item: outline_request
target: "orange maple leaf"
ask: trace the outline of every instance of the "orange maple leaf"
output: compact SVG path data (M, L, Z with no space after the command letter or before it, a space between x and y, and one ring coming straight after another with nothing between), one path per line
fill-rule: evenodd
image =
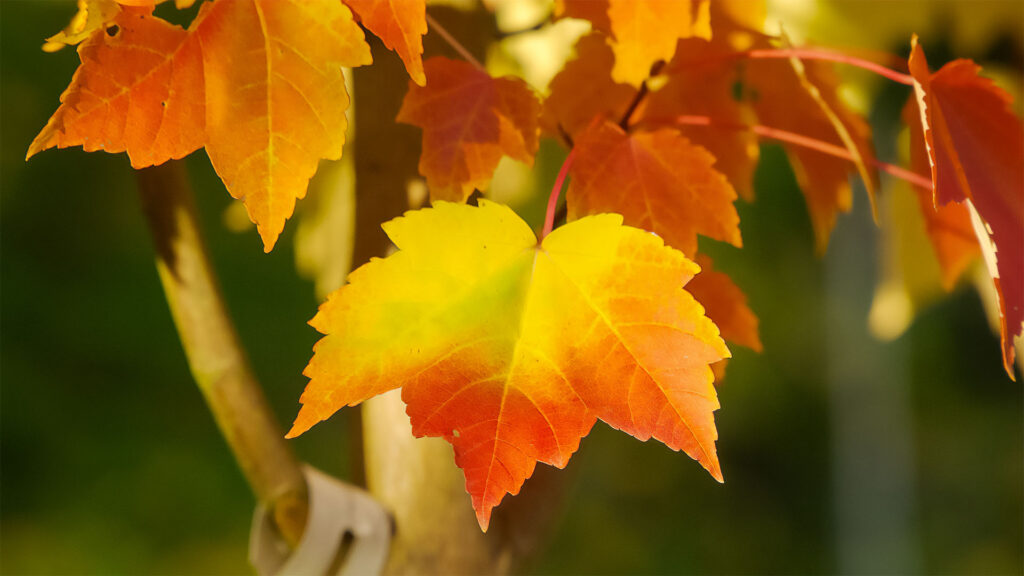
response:
M589 34L578 41L575 47L576 57L566 63L549 85L549 96L544 100L541 124L546 134L557 137L563 131L572 137L587 127L595 116L605 116L609 118L620 118L626 111L638 91L631 86L615 82L610 75L614 62L614 55L601 34Z
M422 59L423 50L422 37L427 33L426 10L426 0L344 0L367 28L383 41L386 46L397 53L402 60L412 80L422 86L426 81Z
M979 75L980 67L972 61L963 59L950 62L934 73L930 73L923 50L914 36L909 62L910 72L914 79L920 122L930 161L935 205L942 206L952 202L966 202L981 221L975 223L975 230L1000 299L1003 362L1007 373L1014 379L1014 338L1024 334L1024 161L1024 126L1011 109L1012 98L990 80Z
M476 189L486 189L503 154L531 166L538 147L540 103L525 81L514 77L495 78L467 62L435 57L425 63L427 86L410 85L397 118L399 122L416 125L423 129L423 140L419 171L426 179L432 200L464 201Z
M759 334L759 322L757 317L749 307L746 296L727 274L713 269L711 259L703 254L698 254L694 260L702 270L687 285L687 289L704 308L709 319L719 327L722 338L729 342L761 352L763 347Z
M935 205L932 191L915 186L914 191L923 217L926 230L940 267L943 287L947 290L951 290L960 276L981 253L980 247L972 224L969 210L965 202L953 202L940 206ZM916 98L910 97L902 113L903 122L909 127L910 155L910 164L913 171L918 174L930 173L930 165L923 131L915 127L920 117Z
M112 21L118 26L109 33L97 31L78 48L81 63L67 89L60 97L61 105L31 144L26 158L54 146L62 148L81 145L85 151L127 152L134 168L141 168L183 157L202 146L205 140L205 102L203 98L204 78L200 44L184 30L152 15L145 9L125 9Z
M792 62L781 60L756 60L748 62L746 78L750 85L752 104L760 123L849 149L840 131L846 131L856 153L866 162L874 157L870 128L863 118L849 110L838 96L839 81L830 63L812 61L803 63L803 78ZM824 252L839 212L849 212L852 206L852 193L848 175L856 167L847 160L824 155L815 150L783 143L806 200L814 229L818 251ZM865 181L870 188L877 177L870 171Z
M610 212L622 214L627 224L650 230L662 236L668 244L691 256L697 252L697 233L738 246L742 245L738 215L733 204L737 196L725 177L714 168L714 157L702 148L691 143L674 128L662 128L652 131L638 130L628 134L615 124L605 121L596 124L581 134L575 144L575 160L571 168L572 179L567 194L568 216L570 220L593 214Z
M88 151L127 152L134 168L160 164L205 146L216 171L233 197L243 199L251 219L256 223L267 251L272 247L322 158L340 159L345 136L348 99L341 67L370 64L370 53L362 33L348 9L335 0L220 0L204 4L187 31L151 15L152 8L124 8L114 21L117 30L110 34L98 30L78 48L82 63L61 99L61 105L29 148L28 157L51 147L81 146Z
M345 114L349 101L342 68L371 64L371 55L362 33L348 9L336 0L220 0L203 6L191 28L202 44L206 79L208 152L215 169L234 198L244 199L251 219L256 223L268 252L273 246L298 198L303 197L320 160L341 158L347 125Z
M615 62L611 77L617 82L639 86L648 76L652 66L657 62L671 60L675 52L678 39L693 37L711 39L710 11L710 0L560 0L555 13L560 16L583 18L591 21L593 28L611 36L611 45L615 55Z
M759 322L757 317L749 307L746 296L727 274L712 269L711 259L703 254L698 254L695 260L702 270L685 287L703 307L708 318L720 328L722 338L728 342L749 348L760 353L763 349L759 334ZM716 386L724 381L728 364L731 359L723 359L711 365L714 374Z
M714 167L726 176L744 199L753 199L752 178L759 154L754 118L774 130L782 130L849 150L851 159L830 157L807 147L785 144L807 202L819 251L823 253L838 213L850 210L853 195L847 177L854 168L861 174L871 198L878 178L871 166L874 157L868 123L843 104L838 96L838 81L829 63L773 60L748 60L742 68L746 75L738 75L736 44L770 49L769 38L751 27L761 12L752 9L749 22L737 20L751 4L713 3L709 9L716 26L714 38L692 37L679 40L672 61L658 72L664 81L650 83L650 91L633 114L629 124L649 129L673 124L693 143L704 147L717 161ZM581 40L576 59L569 62L552 83L551 95L545 103L544 129L551 134L560 128L572 136L596 116L618 118L632 102L623 85L608 77L613 68L609 50L598 43L599 34ZM596 29L610 32L613 21L604 8L607 2L565 0L556 4L556 16L590 18ZM739 101L733 93L738 81L746 89Z
M734 97L734 87L739 79L734 65L721 65L730 61L725 58L734 51L724 40L710 42L698 39L686 39L679 42L675 58L662 71L668 78L663 86L652 91L638 115L638 122L671 124L674 118L680 116L706 116L716 123L712 126L679 126L680 131L694 143L707 149L716 159L715 167L727 177L740 196L749 201L753 200L753 176L759 157L759 143L756 133L742 128L753 123L750 107Z
M758 138L752 131L744 129L752 116L748 106L732 97L737 76L732 66L706 65L729 53L724 45L697 39L679 41L675 59L662 70L667 81L653 89L640 104L631 123L647 126L672 125L678 116L700 115L715 119L715 127L681 126L677 127L691 142L707 149L716 159L715 168L723 173L744 200L753 200L752 176L759 156ZM545 133L557 137L563 131L573 138L597 116L615 119L623 116L638 94L632 86L615 82L610 75L615 60L611 49L600 34L590 34L580 39L576 46L576 57L568 62L550 83L550 95L545 99L541 123Z
M720 94L730 78L738 78L743 88L741 107L731 109L725 98L703 103L697 95L687 105L697 108L715 106L714 113L706 114L715 122L698 130L713 133L726 140L708 147L722 158L720 167L746 196L751 161L749 147L753 144L749 136L744 140L734 134L731 141L719 133L742 126L734 121L744 117L748 108L752 108L761 124L776 130L782 130L847 149L854 162L824 155L818 151L788 143L784 145L807 203L819 252L824 252L838 213L850 211L853 199L847 176L853 167L859 172L873 202L878 174L869 166L874 158L870 129L865 121L842 102L838 95L839 81L830 63L815 61L753 59L745 62L742 75L735 77L736 61L729 57L739 46L770 50L772 39L758 30L764 17L764 2L723 1L712 4L711 13L716 33L709 43L690 42L687 51L680 47L677 58L668 67L669 76L680 76L682 87L710 86ZM674 111L669 107L658 116Z
M384 229L399 249L394 255L368 263L351 274L348 284L331 295L311 323L324 334L305 373L311 379L301 399L303 405L288 436L295 437L344 406L355 405L375 395L400 386L415 436L441 436L452 444L481 526L486 531L492 509L509 493L515 495L538 461L563 468L597 418L644 441L652 437L693 457L721 482L713 413L719 406L709 365L729 355L713 323L705 317L699 304L682 287L700 268L648 232L623 226L621 216L608 214L580 219L555 230L539 244L530 227L506 207L482 199L479 207L443 202L386 223Z
M696 37L710 39L711 35L709 6L711 0L609 0L609 18L611 22L611 32L614 39L612 46L616 59L612 74L614 80L638 86L647 78L652 67L657 61L670 61L675 53L677 42L680 38Z

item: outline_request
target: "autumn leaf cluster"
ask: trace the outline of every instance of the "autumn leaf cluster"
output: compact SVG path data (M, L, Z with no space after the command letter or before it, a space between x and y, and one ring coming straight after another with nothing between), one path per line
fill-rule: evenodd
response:
M981 253L1000 297L1004 365L1013 377L1014 339L1024 328L1024 131L1005 93L963 59L931 72L915 38L906 74L821 49L792 47L786 38L766 35L758 3L702 0L555 0L550 18L586 20L591 27L543 94L516 76L495 78L476 62L435 57L424 60L422 38L429 30L424 0L206 0L187 29L154 16L154 3L143 0L83 0L70 27L47 41L48 50L77 43L81 63L52 118L30 146L29 156L49 148L73 146L128 154L134 168L156 165L204 148L230 195L243 201L269 252L322 159L341 158L349 98L342 69L372 64L365 28L402 59L411 81L397 120L423 129L419 167L434 205L383 225L398 252L357 269L321 308L312 324L324 334L305 373L310 378L291 437L347 406L400 386L416 436L442 436L452 444L483 529L504 494L516 494L538 462L563 467L597 419L644 440L654 438L697 460L720 481L713 413L719 406L713 380L730 354L724 342L761 350L758 322L743 293L700 249L699 236L743 247L737 201L756 201L752 182L762 138L783 144L803 192L819 252L825 250L838 217L852 206L851 175L860 178L873 203L882 170L917 184L921 210L948 289ZM560 189L555 187L545 229L538 234L507 208L486 200L465 204L475 191L486 191L503 156L531 165L544 136L566 147L564 224L551 232ZM910 169L877 161L868 123L840 99L836 62L858 64L911 87L904 115L911 136Z

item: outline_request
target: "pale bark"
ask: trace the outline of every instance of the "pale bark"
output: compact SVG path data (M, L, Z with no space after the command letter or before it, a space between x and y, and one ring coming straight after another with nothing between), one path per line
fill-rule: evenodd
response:
M306 485L297 461L257 382L228 313L199 228L193 194L182 161L170 161L160 166L137 171L140 196L156 249L158 273L192 374L257 499L271 509L277 526L285 540L294 546L301 538L307 515Z

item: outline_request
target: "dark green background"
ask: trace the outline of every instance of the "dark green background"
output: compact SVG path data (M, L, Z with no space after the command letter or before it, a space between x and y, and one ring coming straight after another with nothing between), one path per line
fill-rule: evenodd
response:
M757 176L758 202L739 206L746 249L708 248L746 291L761 320L764 354L739 349L720 392L719 449L727 484L719 485L688 457L597 425L566 472L575 478L549 546L528 569L545 573L808 573L898 571L969 574L1022 572L1024 564L1024 433L1021 383L1011 383L1001 369L998 341L986 324L979 298L964 287L924 314L902 338L882 344L866 334L866 318L876 274L877 237L861 191L854 214L841 218L827 258L816 259L803 200L781 151L768 146ZM72 150L47 151L25 164L23 152L54 109L78 61L72 49L51 56L39 50L41 40L68 21L73 2L0 0L1 132L0 143L0 299L0 440L2 448L0 571L6 574L246 574L246 544L253 499L191 380L153 267L153 254L126 157ZM229 198L201 151L188 160L204 224L230 307L258 374L282 422L293 418L316 333L305 324L317 307L311 284L294 273L292 224L272 254L264 255L254 231L234 235L221 224ZM294 443L303 458L343 478L350 468L344 411ZM881 94L874 120L883 152L905 91ZM870 418L852 449L836 435L850 413L883 415L876 425ZM895 543L887 539L887 510L908 521ZM993 46L994 54L1020 68L1020 46ZM866 475L864 482L842 475L846 465ZM875 515L872 506L894 500L898 505ZM846 500L851 486L862 502ZM895 422L903 436L886 429Z

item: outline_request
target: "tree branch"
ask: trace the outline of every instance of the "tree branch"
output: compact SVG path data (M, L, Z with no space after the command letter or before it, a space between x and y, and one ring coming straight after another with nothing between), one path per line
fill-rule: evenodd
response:
M182 161L169 161L164 165L136 171L142 205L156 248L158 273L193 376L256 497L269 508L284 539L294 546L301 540L308 510L306 485L297 461L270 409L262 390L253 374L223 300L199 227L193 196Z

